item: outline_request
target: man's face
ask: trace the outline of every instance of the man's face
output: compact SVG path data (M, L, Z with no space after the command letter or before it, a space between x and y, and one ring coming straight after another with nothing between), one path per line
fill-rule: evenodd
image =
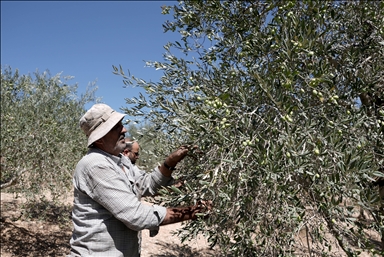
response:
M115 125L100 141L101 145L99 145L100 148L106 152L111 154L117 156L123 151L126 145L125 142L125 134L127 131L125 127L123 125L121 121Z
M140 148L138 143L136 142L135 141L132 145L132 149L128 154L129 159L131 160L132 164L135 164L136 162L139 158L139 154Z

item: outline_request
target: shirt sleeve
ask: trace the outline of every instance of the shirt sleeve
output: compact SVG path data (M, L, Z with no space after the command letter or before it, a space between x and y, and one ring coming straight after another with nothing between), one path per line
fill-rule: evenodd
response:
M129 228L136 231L147 229L156 229L164 219L166 214L166 208L161 206L143 204L137 197L138 192L135 192L135 188L127 178L120 167L113 163L103 164L95 165L88 171L86 181L89 192L89 196L100 204L116 218L125 224Z
M165 186L169 186L173 184L175 180L171 177L167 177L163 175L160 171L158 167L154 168L150 173L146 173L146 172L141 170L136 166L134 166L134 172L135 182L138 189L139 187L140 193L143 196L148 196L155 195L161 187Z

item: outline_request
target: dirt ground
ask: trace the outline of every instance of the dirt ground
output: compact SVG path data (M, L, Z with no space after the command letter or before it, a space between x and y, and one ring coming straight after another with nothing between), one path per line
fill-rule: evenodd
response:
M28 221L19 218L22 216L20 206L22 203L22 199L14 199L13 194L1 193L1 257L28 256L38 257L41 256L66 256L70 251L69 241L71 237L72 224L68 221L66 226L60 227L54 214L48 221L42 222L35 218ZM201 257L218 256L217 249L210 249L207 241L202 236L186 243L181 243L178 237L174 233L182 226L179 223L160 227L160 233L155 237L149 238L149 231L146 230L142 232L142 257ZM299 249L304 251L297 256L310 256L306 253L305 233L298 236ZM334 244L333 245L334 252L330 256L341 257L346 254ZM377 256L366 252L359 255L361 257ZM376 235L372 235L372 239L379 245L379 237ZM72 197L69 196L65 198L67 203L72 203ZM315 253L313 251L311 256L322 256L321 252ZM37 218L42 213L34 213ZM70 214L68 210L68 219Z
M66 256L69 252L70 247L69 242L71 235L71 224L65 227L58 227L57 222L27 221L20 221L21 214L19 206L23 202L19 199L14 199L12 194L1 193L1 257L28 256L34 257L43 256ZM150 238L149 231L142 231L142 257L201 257L216 256L214 250L209 249L207 241L203 238L198 238L187 243L182 244L177 236L173 234L182 224L171 224L173 225L162 226L157 236Z

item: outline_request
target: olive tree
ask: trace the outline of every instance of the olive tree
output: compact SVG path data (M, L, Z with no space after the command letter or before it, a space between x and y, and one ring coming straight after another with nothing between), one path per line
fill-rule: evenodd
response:
M48 71L42 73L36 72L32 75L20 75L17 69L13 71L9 66L1 70L1 188L25 196L29 200L37 200L46 199L46 194L51 194L53 200L71 188L72 172L77 162L84 153L85 138L80 129L78 123L79 119L84 112L84 104L95 100L94 93L96 89L95 84L90 84L85 94L80 97L77 94L77 85L67 85L71 77L63 77L59 74L52 77Z
M201 199L213 200L214 208L208 218L188 223L179 234L185 240L199 233L205 234L213 245L219 245L224 254L236 256L282 256L304 254L328 256L334 254L336 246L349 256L358 255L362 250L379 254L384 248L373 245L368 229L378 237L384 237L383 213L380 196L375 181L383 178L384 50L384 3L380 1L181 1L176 5L163 8L163 14L173 14L173 19L163 24L164 30L180 32L181 41L165 44L164 61L148 62L150 66L164 71L159 82L148 82L125 73L123 67L114 67L115 73L123 76L124 85L141 86L148 94L126 100L130 107L124 110L131 116L145 117L157 129L152 133L157 156L161 157L180 144L197 144L200 148L185 159L179 169L181 175L186 175L185 188L172 190L171 196L161 199L173 204L185 204ZM359 209L368 215L369 222L360 222Z

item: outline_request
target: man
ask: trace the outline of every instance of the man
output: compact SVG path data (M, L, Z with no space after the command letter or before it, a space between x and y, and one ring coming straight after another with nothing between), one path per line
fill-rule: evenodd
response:
M134 178L136 178L135 180L139 177L146 173L146 172L142 170L136 165L136 161L139 159L139 155L140 147L137 141L133 141L133 140L129 138L125 138L126 147L125 148L121 154L127 158L128 158L130 163L132 164L131 173ZM153 196L157 193L155 192L147 193L142 191L140 195L145 196ZM174 182L175 181L171 182L174 183Z
M136 162L139 158L140 152L139 154L140 148L139 144L137 141L133 141L133 140L129 138L125 138L126 146L127 147L123 150L122 154L130 159L132 164L136 165Z
M73 234L70 241L71 247L71 256L93 256L136 257L140 256L140 244L141 236L139 232L144 229L155 230L160 226L197 218L196 214L204 212L205 208L204 204L181 208L166 208L161 206L144 204L140 200L141 195L155 193L159 188L172 184L173 180L171 176L174 168L186 155L189 150L185 147L181 147L167 157L162 165L153 169L151 173L144 173L139 176L134 175L132 165L127 158L122 158L121 153L126 145L124 136L127 131L121 122L125 115L115 111L105 104L95 104L80 118L80 126L88 138L88 152L79 162L76 167L73 178L74 192L74 204L72 214L73 226Z

